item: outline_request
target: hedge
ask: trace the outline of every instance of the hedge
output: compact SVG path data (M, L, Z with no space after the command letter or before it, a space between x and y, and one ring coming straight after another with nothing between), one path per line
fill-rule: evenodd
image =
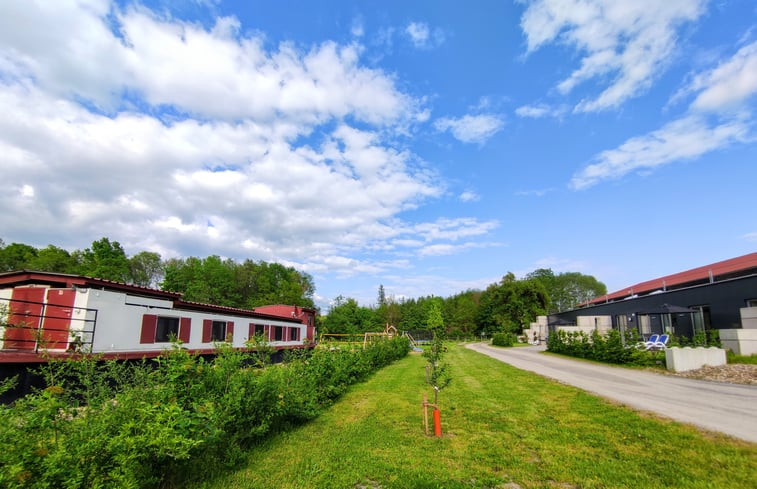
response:
M103 362L93 357L72 361L51 362L44 370L47 387L0 409L0 488L142 488L166 486L180 487L182 481L200 478L208 472L235 464L252 443L271 433L314 418L346 390L350 384L360 381L372 372L406 355L409 349L407 338L397 338L373 344L365 350L321 350L291 355L288 362L259 368L251 366L248 354L223 347L212 362L177 348L161 356L155 365Z

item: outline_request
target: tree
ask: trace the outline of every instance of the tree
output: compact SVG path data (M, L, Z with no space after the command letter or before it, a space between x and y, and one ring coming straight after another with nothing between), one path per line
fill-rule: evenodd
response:
M524 326L533 321L537 315L546 313L549 302L549 297L543 285L538 280L514 280L511 274L507 274L499 283L491 284L482 295L476 321L486 333L502 332L521 333Z
M80 258L79 273L83 275L114 281L125 282L129 281L130 271L129 260L119 242L115 241L111 242L108 238L104 237L99 240L93 242L90 249L89 247L82 252L74 254Z
M357 334L369 331L374 330L373 323L374 314L372 310L366 307L361 307L355 299L338 296L334 301L328 315L323 319L322 330L324 333L335 334Z
M30 265L37 256L38 252L36 248L22 243L10 243L12 244L0 248L0 272L12 271L32 268Z
M451 378L448 371L448 366L442 362L442 358L444 351L443 339L444 337L444 323L439 300L431 303L428 313L426 325L433 333L432 341L428 348L424 353L428 362L428 380L430 384L434 389L434 404L438 404L438 393L450 384Z
M549 269L537 269L526 277L540 282L545 288L550 298L550 306L548 312L553 313L574 309L580 305L596 297L606 294L607 290L606 286L591 275L586 275L576 272L567 272L556 275Z
M77 269L77 262L68 251L57 247L53 245L49 245L45 248L38 250L36 257L32 258L29 264L30 269L41 271L61 273L75 273Z
M469 290L447 298L444 302L444 312L447 335L456 335L469 336L475 334L477 327L476 319L481 293L480 291Z
M130 271L130 282L136 285L147 287L157 287L162 280L164 272L164 266L160 255L154 252L142 251L133 256L129 259Z

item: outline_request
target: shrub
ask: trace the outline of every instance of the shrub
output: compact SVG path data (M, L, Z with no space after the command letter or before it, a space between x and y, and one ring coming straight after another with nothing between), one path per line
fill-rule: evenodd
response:
M610 330L605 336L594 330L591 335L581 332L573 332L557 331L550 334L547 340L547 350L551 352L613 364L629 364L654 366L662 359L664 363L664 353L661 357L658 352L649 352L635 349L636 340L632 334L628 335L624 345L620 333L616 330Z
M260 368L250 367L249 355L220 344L218 356L211 363L176 347L154 361L134 364L103 362L90 355L79 360L50 362L44 370L47 387L0 409L0 487L17 488L55 487L60 488L182 486L181 481L207 474L209 468L234 464L250 443L272 432L313 418L345 391L348 385L363 379L372 372L406 355L410 345L405 337L374 344L365 350L341 351L317 350L311 354L291 355L289 363Z
M509 347L513 346L517 340L516 336L513 333L506 332L502 333L494 333L492 337L492 345L496 346Z

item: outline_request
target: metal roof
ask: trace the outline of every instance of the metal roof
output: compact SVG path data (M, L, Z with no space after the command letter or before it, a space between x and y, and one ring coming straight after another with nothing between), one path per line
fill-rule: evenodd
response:
M757 252L699 267L639 283L596 298L583 305L593 305L626 298L638 295L645 295L653 292L674 289L694 284L712 282L727 278L757 273Z

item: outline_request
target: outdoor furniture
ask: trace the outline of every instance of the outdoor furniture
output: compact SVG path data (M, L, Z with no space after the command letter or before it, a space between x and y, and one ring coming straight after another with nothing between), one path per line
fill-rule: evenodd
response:
M641 349L648 350L651 346L658 342L659 340L660 335L658 334L652 334L647 341L644 341L637 343L636 348Z
M669 339L669 335L665 334L661 334L658 339L654 341L650 341L646 342L646 350L665 350L667 346ZM649 338L652 340L652 337Z

